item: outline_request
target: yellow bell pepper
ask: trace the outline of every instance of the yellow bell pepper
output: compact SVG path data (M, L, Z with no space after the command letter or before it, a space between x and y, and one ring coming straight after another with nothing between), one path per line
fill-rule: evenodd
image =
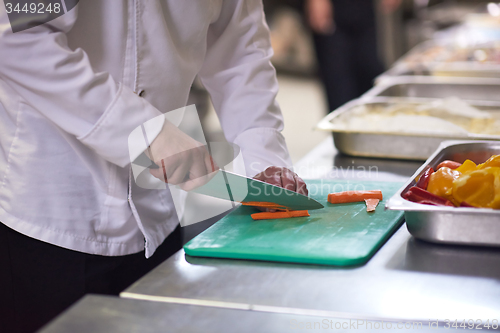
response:
M500 155L494 155L491 157L485 162L477 166L478 169L483 169L489 167L500 167Z
M472 161L468 159L461 165L461 166L456 169L454 169L464 174L465 174L469 172L477 170L477 165Z
M452 189L454 180L458 178L462 175L459 171L451 169L447 167L441 167L430 176L429 182L427 187L427 191L438 196L448 199L455 204L457 204L453 199L452 193Z
M471 171L459 177L453 181L451 194L452 192L453 201L459 203L463 202L476 207L500 209L500 167L484 167L475 171Z

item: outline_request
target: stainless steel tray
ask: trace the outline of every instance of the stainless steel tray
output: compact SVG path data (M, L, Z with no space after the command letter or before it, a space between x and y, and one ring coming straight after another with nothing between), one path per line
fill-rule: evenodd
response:
M468 49L472 52L473 49L482 49L489 43L479 43L475 46L471 45L468 47L460 46L452 40L429 40L417 45L400 59L389 69L374 79L378 84L391 77L405 75L412 75L451 76L465 77L494 78L500 78L500 63L491 62L467 61L455 61L448 58L454 53Z
M405 200L400 195L416 184L415 180L429 166L435 168L441 161L449 159L459 162L470 159L477 163L482 163L492 155L500 154L500 142L492 141L448 141L442 143L439 148L415 173L410 179L386 204L387 209L404 211L407 227L409 231L414 237L431 242L440 243L487 246L500 246L500 210L477 208L442 207L419 204Z
M335 111L329 114L318 123L316 128L320 130L331 131L333 135L335 145L339 151L345 154L356 156L419 160L425 160L439 147L440 143L446 140L462 140L466 139L471 140L500 140L500 136L489 136L473 135L470 137L459 137L452 135L432 136L421 134L356 131L351 131L335 127L332 123L336 118L344 115L358 106L371 104L376 105L389 105L399 103L411 104L412 103L419 104L424 102L420 99L379 97L377 98L364 98L351 101L347 103ZM481 105L472 104L483 109L493 108L499 110L500 108L500 103L493 102L488 105L484 101Z
M389 97L406 97L424 99L430 99L451 97L455 96L472 103L476 105L487 104L494 102L500 103L500 79L488 78L461 78L441 77L419 76L400 76L388 78L372 88L361 97L366 99L380 96Z
M419 62L417 61L419 56L424 54L433 47L438 46L437 42L433 40L429 40L424 42L417 45L399 59L386 71L375 78L376 84L379 84L385 80L393 77L400 76L429 75L431 74L428 65L428 61L423 61L423 59Z

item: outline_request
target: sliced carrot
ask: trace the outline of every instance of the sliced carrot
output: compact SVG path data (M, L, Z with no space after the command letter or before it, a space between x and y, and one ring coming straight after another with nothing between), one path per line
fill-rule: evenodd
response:
M242 205L248 206L261 207L270 209L285 210L288 208L286 207L275 203L267 202L242 202Z
M378 204L380 200L378 199L366 199L363 201L365 201L367 208L367 212L373 212L375 211Z
M339 203L362 202L366 199L377 199L382 200L383 198L381 190L371 190L369 191L348 191L333 193L328 194L328 202L334 204Z
M307 210L296 210L296 211L274 212L264 212L251 214L252 219L257 220L275 219L279 219L295 217L306 217L310 216L310 215Z

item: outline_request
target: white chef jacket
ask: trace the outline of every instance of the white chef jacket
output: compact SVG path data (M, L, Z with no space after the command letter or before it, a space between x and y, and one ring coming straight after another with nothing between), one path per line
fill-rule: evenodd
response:
M283 127L282 115L275 99L278 88L275 72L270 62L272 50L260 0L153 0L93 1L85 0L63 15L45 24L16 33L12 32L4 5L0 5L0 221L14 230L34 238L66 248L87 253L111 256L131 254L146 250L146 257L150 256L176 226L178 221L169 190L146 190L134 185L131 175L127 138L136 127L162 113L185 106L193 79L198 75L210 94L227 139L241 148L249 177L271 165L290 167L291 163L281 131Z

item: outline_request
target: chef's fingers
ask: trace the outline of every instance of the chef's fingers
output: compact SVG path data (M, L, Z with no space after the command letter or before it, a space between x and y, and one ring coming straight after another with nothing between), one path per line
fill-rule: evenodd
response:
M260 181L264 181L265 183L265 177L264 172L262 172L253 177L255 179Z
M283 168L282 171L281 177L282 187L288 190L295 191L297 190L296 181L295 177L293 172L286 168Z
M276 173L280 173L281 171L279 167L272 166L267 168L264 171L256 175L256 176L253 178L264 182L273 181L271 179L275 178ZM275 183L279 180L275 179Z
M207 182L211 180L217 173L217 172L219 169L219 167L210 154L207 152L205 156L205 163L208 174L207 177Z
M219 170L219 167L215 161L209 153L207 149L204 155L204 161L207 169L209 173L215 172L215 171Z
M150 169L149 171L154 177L159 179L165 182L167 182L166 181L164 177L163 172L161 168L157 169Z
M264 181L269 184L281 187L283 186L281 178L282 171L281 168L273 167L271 167L265 170L264 173L265 177Z
M200 177L196 177L180 184L179 185L180 188L186 191L190 191L197 188L202 186L206 184L207 182L207 176L204 176Z
M164 172L168 183L172 185L179 185L187 180L189 176L190 166L192 162L191 157L190 159L188 155L178 160L170 157L164 160L162 160Z
M188 191L204 185L207 183L216 175L219 168L209 153L205 146L201 146L196 149L193 165L190 170L189 176L189 180L184 183L181 188Z
M308 196L308 191L307 186L303 180L297 175L294 172L294 176L296 184L296 192L297 192L306 196Z
M200 163L200 168L204 167L203 181L201 185L200 186L205 184L211 180L217 173L219 169L219 167L210 154L208 150L205 146L203 146L199 148L200 153L199 162L198 160L195 162Z
M188 169L188 178L180 186L183 190L188 191L192 190L205 184L208 182L208 176L207 176L209 172L206 165L205 160L208 153L204 147L200 147L192 151L192 159L189 165L185 165Z
M274 177L275 176L273 172L273 174L269 173L267 175L263 172L254 177L254 179L264 182L274 185L280 186L281 182L280 180Z
M266 182L273 185L280 187L283 187L282 178L282 171L280 170L276 172L275 172L272 176L266 179Z
M166 183L168 182L167 177L164 161L162 159L157 165L159 164L159 168L157 169L151 169L149 170L151 174L152 175L157 178Z

